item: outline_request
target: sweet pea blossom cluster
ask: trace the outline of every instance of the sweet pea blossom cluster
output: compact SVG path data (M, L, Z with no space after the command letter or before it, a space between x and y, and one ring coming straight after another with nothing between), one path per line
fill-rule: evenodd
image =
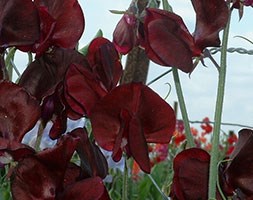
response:
M108 164L100 148L110 151L112 159L117 163L123 157L130 159L145 173L149 174L154 163L150 160L148 143L156 143L160 146L170 143L176 128L176 116L171 106L150 88L143 83L118 83L124 73L119 55L128 53L136 46L143 48L149 59L160 65L176 67L186 73L194 71L193 57L202 56L204 48L220 46L219 32L227 25L230 10L228 6L232 1L214 0L207 1L191 0L196 16L196 25L194 33L190 34L181 17L174 13L157 8L146 7L140 14L133 3L117 25L113 33L113 42L103 37L97 37L91 41L85 53L78 50L78 42L84 32L85 24L84 14L77 0L1 0L0 5L0 55L0 158L1 166L11 166L9 171L11 194L14 200L44 199L49 200L104 200L111 199L103 180L108 174ZM208 170L210 158L210 154L199 148L189 148L179 153L173 161L174 175L170 195L171 199L207 199ZM250 160L244 158L250 156L253 131L244 129L240 133L239 139L232 154L229 156L230 162L220 166L220 180L223 193L230 197L234 195L241 199L252 199L253 191L251 184L252 180L244 169L245 165L252 168ZM11 82L5 62L10 48L34 54L35 58L26 68L17 83ZM48 136L57 143L52 147L40 150L40 140L47 123L52 123ZM67 132L67 119L78 120L82 118L90 119L91 130L84 126ZM30 147L22 142L26 134L39 122L39 127L35 147ZM79 162L74 162L72 157L78 157ZM251 5L249 1L243 1L244 5ZM216 197L220 199L220 191ZM167 151L166 146L162 151Z

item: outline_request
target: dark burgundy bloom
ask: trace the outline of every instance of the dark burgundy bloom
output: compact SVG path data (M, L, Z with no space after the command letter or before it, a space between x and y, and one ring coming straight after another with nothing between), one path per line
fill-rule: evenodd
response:
M232 153L229 158L232 161L228 161L228 162L224 171L223 174L225 186L224 185L225 191L225 192L231 195L235 192L239 198L240 199L251 200L253 197L253 176L251 172L252 172L253 168L253 158L252 154L253 150L253 131L248 129L244 129L239 132L239 138L237 143L236 143L234 151Z
M173 200L204 200L208 199L208 187L209 171L210 155L205 151L201 149L197 148L192 148L183 151L178 154L174 159L173 164L174 173L173 182L171 189L171 196ZM217 191L217 199L221 200L221 198Z
M101 37L99 37L95 39L90 43L88 50L87 58L90 64L90 66L97 79L101 81L107 90L109 91L114 88L117 84L122 74L122 67L118 53L114 46L112 42L111 43L108 39Z
M88 134L85 128L78 128L69 133L74 137L78 137L81 139L80 140L76 148L76 149L81 161L82 175L82 176L87 177L98 176L102 178L105 178L108 173L108 166L106 158L104 156L101 151L95 143L96 142L91 142L88 137Z
M224 29L228 21L229 9L224 0L211 0L207 1L197 0L192 0L192 3L196 13L196 24L194 34L194 38L196 46L202 50L207 47L214 46L219 46L220 44L219 33L222 29Z
M172 135L175 129L175 115L173 109L162 99L148 87L140 83L133 83L129 84L118 86L105 96L96 104L91 112L91 121L93 133L98 144L105 149L113 152L112 156L115 161L119 161L122 156L122 152L125 151L128 156L132 156L140 166L142 170L148 173L150 172L150 163L148 153L148 148L147 143L169 143Z
M37 10L34 4L31 0L0 0L0 25L1 23L0 32L0 46L5 48L11 46L29 45L35 43L36 40L38 40L40 35L39 30L39 18Z
M166 66L174 66L180 69L185 72L191 72L193 69L192 56L199 56L201 53L201 49L196 48L193 37L188 31L181 17L173 13L158 9L148 8L146 10L146 14L144 23L145 43L145 50L149 58L156 63Z
M31 46L26 46L20 49L22 50L36 52L37 56L41 56L44 52L48 50L49 47L54 46L65 48L73 49L76 45L82 34L84 30L84 18L82 10L77 0L35 0L34 3L38 10L40 21L40 38L36 43Z
M172 192L171 196L176 200L184 200L193 199L204 200L208 199L208 181L209 169L210 155L205 151L201 149L196 148L192 148L183 151L176 156L173 162L174 175L173 179Z
M253 0L244 0L243 3L245 6L253 6Z
M89 116L92 108L93 108L97 101L101 99L103 96L107 94L107 90L103 87L102 83L98 80L97 79L94 73L93 73L88 69L81 65L76 64L72 64L68 70L66 74L65 83L65 88L64 95L66 100L68 104L74 112L80 116L80 117L85 115ZM69 117L73 119L75 119L75 115L71 115L70 113Z
M66 71L71 63L76 63L81 64L85 66L89 64L88 63L83 55L74 50L65 49L59 48L54 48L51 52L45 53L42 57L38 58L28 66L22 75L19 81L19 85L24 87L33 95L40 100L44 97L52 93L57 86L64 78Z
M0 137L7 139L16 141L21 142L22 139L26 132L33 128L36 123L40 117L40 107L38 102L23 88L13 83L5 81L1 81L0 84Z
M137 46L138 42L137 35L138 23L139 23L135 15L131 13L125 13L120 20L117 25L113 33L113 42L115 45L118 52L122 54L126 54L130 51L131 51L133 47Z
M65 200L70 199L77 200L82 199L93 200L100 199L105 192L105 188L103 184L102 179L98 176L94 176L84 177L81 168L74 164L69 162L75 150L82 139L77 136L65 135L60 139L55 147L43 151L31 156L26 157L18 163L12 174L11 187L13 198L15 200L45 199L52 200Z

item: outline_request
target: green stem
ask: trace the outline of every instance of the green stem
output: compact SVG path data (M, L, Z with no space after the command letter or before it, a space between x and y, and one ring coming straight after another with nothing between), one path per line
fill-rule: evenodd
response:
M127 161L125 157L124 173L123 176L123 183L122 196L122 200L128 200L128 170Z
M156 182L150 174L147 174L147 175L152 182L153 184L161 195L163 200L168 200L168 198L161 190Z
M193 137L191 133L190 127L189 120L185 103L184 98L180 81L177 68L173 67L172 68L173 76L176 89L176 91L178 98L180 108L182 117L184 122L185 132L186 137L187 141L187 145L190 147L194 147L195 145ZM162 0L163 8L163 9L168 11L173 12L172 8L170 5L167 0Z
M209 172L209 191L208 196L209 200L217 199L216 198L216 184L218 173L218 167L217 169L219 150L219 140L221 124L223 105L225 89L226 70L227 66L227 52L228 40L229 30L230 20L231 16L229 14L229 19L227 24L224 30L223 35L221 52L221 56L220 67L218 84L217 95L215 113L214 121L215 121L213 133L212 144L211 156Z
M190 147L194 147L195 145L193 137L191 133L190 124L189 125L189 120L185 103L183 94L182 89L178 72L178 69L174 67L173 67L172 71L173 73L174 81L178 98L180 108L182 117L184 122L185 132L186 137L188 146Z
M35 145L35 150L38 151L40 150L40 146L43 134L43 131L45 127L43 124L44 123L40 123L38 131L36 140Z

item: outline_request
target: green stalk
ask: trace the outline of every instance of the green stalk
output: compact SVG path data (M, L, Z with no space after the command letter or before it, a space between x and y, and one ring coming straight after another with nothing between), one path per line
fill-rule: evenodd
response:
M183 93L177 68L173 67L172 68L173 75L175 86L180 108L182 117L184 122L185 132L186 137L187 141L187 145L190 147L195 147L195 145L193 137L191 133L190 127L189 120L185 103ZM173 10L171 6L169 4L167 0L162 0L163 8L163 9L168 11L173 12Z
M128 172L127 159L125 158L124 172L123 177L123 181L122 196L122 200L128 200Z
M194 147L195 145L193 137L191 133L190 127L189 120L185 103L182 89L179 76L178 73L178 69L174 67L173 66L172 73L173 71L173 76L176 89L176 91L178 98L180 108L182 117L184 122L185 132L186 137L187 141L187 145L190 147Z
M215 113L214 122L215 120L214 126L212 142L211 158L210 162L209 175L209 189L208 196L209 200L213 200L216 199L216 184L218 174L218 170L217 165L218 165L219 145L219 140L221 124L223 105L225 89L226 70L227 66L227 52L228 40L230 21L231 16L229 13L229 17L228 22L224 30L223 35L221 52L221 56L220 67L218 84L217 95Z
M45 127L42 122L41 122L39 126L39 127L36 140L35 143L35 150L38 151L40 150L40 146L43 134L43 131Z

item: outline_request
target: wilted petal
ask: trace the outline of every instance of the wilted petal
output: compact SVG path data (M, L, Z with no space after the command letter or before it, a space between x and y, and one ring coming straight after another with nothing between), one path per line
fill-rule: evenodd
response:
M243 195L248 196L248 197L253 196L253 177L252 173L248 173L253 170L253 158L252 154L253 148L253 131L249 129L242 129L239 133L239 137L238 141L235 146L235 148L230 157L232 161L228 162L227 166L224 172L225 181L229 189L234 191L239 190Z
M173 109L162 99L158 95L145 85L138 83L128 84L119 86L114 89L98 102L91 112L91 121L93 133L98 144L103 148L107 150L113 150L113 156L119 160L121 156L121 151L124 150L129 156L134 155L134 157L138 159L139 163L145 163L141 168L147 172L149 168L146 164L144 157L142 161L136 151L140 150L144 153L146 148L144 143L148 142L161 143L168 143L170 140L175 128L175 117ZM134 135L130 136L130 134L143 134L141 135ZM129 144L129 142L135 142L135 144ZM135 131L131 133L130 129ZM141 146L136 145L141 143Z
M201 51L195 47L194 41L192 36L188 31L181 17L173 13L158 9L148 8L150 9L146 9L146 14L144 23L145 41L145 50L149 58L153 61L161 65L166 66L171 66L176 67L180 69L185 72L191 72L193 69L192 56L200 56Z
M219 46L220 44L219 33L226 25L228 20L228 16L229 10L224 0L210 0L206 1L200 0L192 0L192 3L196 13L196 25L194 33L194 38L196 45L197 46L202 50L207 47Z
M96 78L101 81L108 91L114 88L117 84L122 74L122 65L121 65L118 53L115 48L112 42L111 42L105 38L101 37L94 39L90 44L88 50L87 58L89 61L94 74L95 74Z
M40 116L40 107L38 102L31 96L25 90L25 89L11 82L4 81L0 83L0 136L6 139L13 140L21 142L22 139L25 133L32 129L38 120Z
M36 40L39 39L39 27L40 27L38 13L35 7L33 2L30 0L1 0L0 3L0 32L1 37L0 38L0 46L3 47L13 46L28 45L35 43Z
M174 199L183 200L196 199L200 200L204 200L208 199L208 185L209 169L210 155L205 151L201 149L196 148L192 148L183 151L176 156L173 162L174 175L172 188L171 195Z

